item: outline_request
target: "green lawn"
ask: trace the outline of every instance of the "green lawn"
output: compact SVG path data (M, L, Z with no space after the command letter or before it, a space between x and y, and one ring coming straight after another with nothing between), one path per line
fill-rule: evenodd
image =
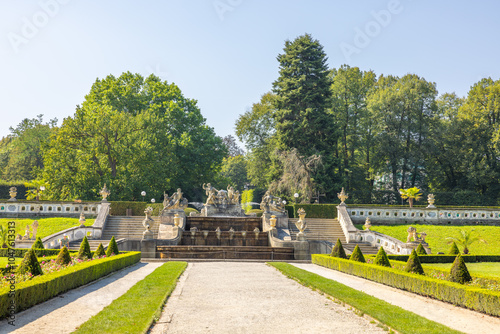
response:
M430 225L413 224L409 225L398 225L394 226L382 225L373 225L370 229L393 237L405 243L408 235L407 230L409 226L415 227L418 233L423 232L427 233L426 240L434 255L440 252L447 253L450 247L447 243L446 237L459 237L459 231L464 230L468 231L474 229L474 236L479 236L487 242L486 244L478 242L473 243L469 248L470 254L479 254L483 255L492 254L500 254L500 226L481 226L477 225L471 226L442 226ZM361 225L357 224L356 227L362 229Z
M16 234L18 233L24 236L25 230L27 224L31 225L33 221L37 220L39 224L37 231L37 237L43 238L50 235L55 233L75 226L79 226L79 218L70 218L59 217L55 218L42 218L38 219L12 218L0 218L0 224L4 226L4 228L8 229L7 223L12 221L16 222ZM86 219L86 226L90 226L94 223L95 219ZM32 234L31 227L30 229Z
M472 276L477 275L493 277L500 278L500 263L496 262L481 262L477 263L467 263L466 265L469 271ZM427 268L431 268L448 271L451 269L452 263L434 263L432 264L422 264L424 270Z
M434 333L438 334L451 333L461 333L443 325L432 321L372 296L316 274L303 270L286 263L273 262L268 264L278 269L285 275L298 281L304 285L321 291L357 309L362 314L366 314L376 319L382 323L396 330L400 333Z
M178 278L186 268L187 262L167 262L158 268L131 288L123 295L115 300L109 305L78 328L74 333L118 333L122 334L131 333L146 333L153 321L158 318L161 313L161 309L167 298L176 286Z

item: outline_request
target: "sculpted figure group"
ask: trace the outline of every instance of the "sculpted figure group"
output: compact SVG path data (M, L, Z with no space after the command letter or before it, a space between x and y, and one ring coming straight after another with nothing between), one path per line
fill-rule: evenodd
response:
M264 212L268 212L272 211L276 212L285 213L285 206L281 198L271 195L270 191L268 190L263 197L261 202L260 207Z
M218 190L211 185L211 183L206 183L208 184L203 184L202 188L205 190L207 196L207 200L205 204L207 206L211 205L217 207L226 207L229 205L238 205L240 198L240 194L238 190L234 190L233 187L228 185L227 190Z
M165 210L172 209L183 209L187 207L188 205L188 200L185 198L183 198L183 194L180 187L179 189L178 187L177 192L176 192L171 196L169 197L167 193L164 192L164 197L163 206Z

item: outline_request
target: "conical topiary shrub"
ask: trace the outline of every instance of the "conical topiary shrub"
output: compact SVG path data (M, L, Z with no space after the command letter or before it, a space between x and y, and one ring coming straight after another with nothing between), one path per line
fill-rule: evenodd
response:
M94 253L94 257L96 258L106 255L104 248L101 242L98 247Z
M428 255L427 252L421 243L420 243L416 249L417 256L418 255Z
M349 260L366 263L366 261L359 247L359 245L356 245L353 251L353 252L350 257Z
M43 272L39 263L35 252L34 249L29 249L26 253L22 261L17 270L17 272L23 274L28 273L30 273L34 276L41 275L43 275Z
M60 265L66 265L72 262L71 257L68 250L66 246L64 246L60 251L56 259L56 263Z
M385 251L383 248L384 247L380 247L376 256L373 263L381 266L392 267Z
M80 245L80 248L78 253L77 258L81 260L87 259L91 259L92 258L92 254L91 252L89 243L87 237L85 236L82 241Z
M405 271L407 272L414 273L422 275L424 275L424 271L416 251L414 248L406 264Z
M108 247L106 251L106 255L107 257L112 256L112 254L116 255L119 254L118 246L117 245L114 236L113 236L110 241Z
M469 272L463 259L460 254L458 254L454 262L450 271L449 280L453 282L457 282L458 283L463 284L472 280L472 278Z
M347 259L347 257L344 249L339 238L338 238L336 243L333 249L332 248L331 256L340 258Z
M36 241L32 246L33 249L45 249L40 237L37 237Z
M449 255L456 255L460 254L460 252L458 248L458 247L455 242L453 242L448 252Z

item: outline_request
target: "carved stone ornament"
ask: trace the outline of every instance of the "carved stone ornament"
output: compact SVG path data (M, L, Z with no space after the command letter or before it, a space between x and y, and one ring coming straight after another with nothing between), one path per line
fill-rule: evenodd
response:
M341 202L340 205L345 205L345 200L349 198L349 197L345 192L344 187L342 187L342 189L340 193L338 193L338 198L339 198Z
M16 201L17 199L16 200L17 192L17 188L15 187L11 187L9 190L9 194L11 198L7 201Z
M102 197L102 202L107 202L107 198L110 194L110 192L107 188L106 184L104 184L104 186L99 193Z

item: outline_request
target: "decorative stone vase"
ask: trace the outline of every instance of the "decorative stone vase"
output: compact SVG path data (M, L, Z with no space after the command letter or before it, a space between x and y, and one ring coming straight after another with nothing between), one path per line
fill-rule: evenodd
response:
M340 205L343 206L345 206L345 200L349 198L349 197L345 192L344 187L342 187L342 189L340 193L338 193L338 197L341 201Z
M179 226L181 218L177 212L174 216L174 224L177 228Z
M369 231L372 225L369 217L367 217L364 225L366 231Z
M258 240L260 232L260 231L258 227L255 227L255 229L253 231L255 235L255 239Z
M306 213L304 209L302 208L298 208L300 209L296 212L299 214L299 219L295 224L298 230L299 230L299 234L303 234L303 233L307 226L307 224L305 220Z
M11 187L9 190L9 194L11 198L7 201L17 201L16 197L17 195L17 188L15 187Z
M275 229L274 228L276 227L276 223L277 219L275 215L271 215L270 222L271 228Z
M435 200L434 194L429 194L427 199L429 206L428 204L427 208L435 208L434 204Z

